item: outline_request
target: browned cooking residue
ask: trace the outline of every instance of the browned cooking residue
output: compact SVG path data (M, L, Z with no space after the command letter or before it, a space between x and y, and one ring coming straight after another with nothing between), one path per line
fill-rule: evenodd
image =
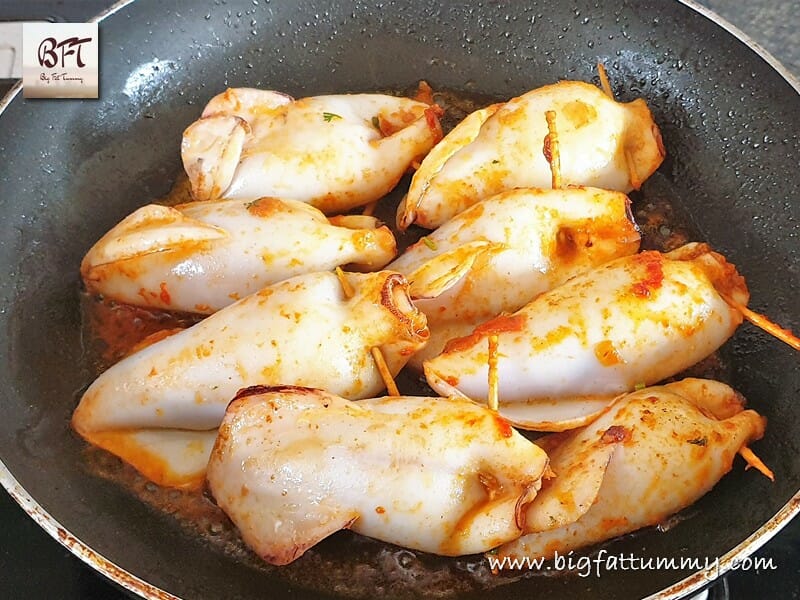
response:
M181 313L152 309L147 309L119 303L83 292L80 295L84 333L84 345L89 359L98 373L126 356L148 337L167 330L184 329L202 320L203 316L189 313Z
M605 444L626 442L630 440L631 436L631 431L623 426L616 425L612 425L605 431L601 437L601 441Z

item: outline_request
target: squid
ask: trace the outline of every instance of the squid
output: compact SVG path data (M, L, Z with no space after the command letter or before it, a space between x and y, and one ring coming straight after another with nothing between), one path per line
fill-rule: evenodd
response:
M445 137L435 151L426 158L412 179L408 194L398 208L397 223L400 230L414 224L433 230L478 201L509 189L521 187L550 187L551 177L548 126L544 113L551 111L556 115L563 185L583 185L624 192L637 189L658 167L666 156L660 133L644 100L638 99L628 103L618 103L593 85L576 81L563 81L528 92L501 105L493 105L469 116Z
M449 556L480 553L519 536L524 528L523 515L528 504L534 499L549 462L545 453L493 412L468 400L397 396L351 402L324 391L295 387L257 387L241 391L228 408L209 462L207 477L212 496L239 529L246 544L268 563L279 565L290 563L319 541L342 528L408 548Z
M251 201L266 195L308 202L326 213L339 213L381 198L393 188L413 162L421 159L442 136L438 107L405 98L376 94L318 96L295 100L284 94L272 91L244 88L231 89L211 99L199 119L185 130L182 141L182 158L195 200L241 199Z
M409 365L421 371L423 361L439 355L449 339L468 335L475 326L503 312L516 311L536 296L562 283L573 276L616 258L638 252L640 237L629 211L629 200L624 194L591 188L574 187L554 190L520 189L502 193L472 206L411 247L387 267L405 274L411 283L411 294L418 308L427 315L431 336L425 347L411 358Z
M618 259L573 278L558 288L542 294L512 315L503 315L479 325L470 335L449 341L442 354L423 363L427 381L440 395L459 395L486 402L488 397L488 340L496 335L499 412L519 427L547 431L560 431L584 425L598 416L617 395L634 390L637 385L652 385L695 364L720 347L742 322L742 313L730 304L746 305L750 297L744 280L728 262L705 244L691 243L666 254L650 251Z
M595 421L586 427L541 438L537 442L548 452L555 477L544 481L540 492L526 510L526 535L499 548L498 557L553 557L556 552L562 554L649 526L658 524L703 496L731 469L735 455L749 443L763 437L766 420L753 410L744 410L744 401L731 387L719 382L700 379L686 379L661 386L643 389L620 397Z
M266 197L251 202L236 200L191 203L170 207L151 204L137 210L113 228L92 247L82 261L81 272L87 290L124 303L151 308L210 314L266 286L300 274L329 270L341 265L351 264L365 270L376 270L386 265L396 254L395 240L390 230L371 217L354 215L326 218L321 211L303 202Z
M153 482L166 486L192 488L202 483L208 458L227 405L239 389L258 384L285 384L321 387L352 400L373 396L384 388L383 379L370 350L378 347L392 376L397 374L412 353L424 344L428 336L425 318L410 302L407 281L398 273L384 271L370 274L344 273L353 296L346 298L338 276L330 271L299 276L265 288L225 308L193 326L136 351L100 375L86 390L72 417L72 427L89 442L119 456Z

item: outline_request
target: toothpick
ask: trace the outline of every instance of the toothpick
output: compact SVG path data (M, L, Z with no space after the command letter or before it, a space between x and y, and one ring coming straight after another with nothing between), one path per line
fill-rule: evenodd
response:
M396 384L390 371L380 348L376 346L370 349L377 368L390 396L399 396L400 394ZM347 280L344 273L340 267L336 267L335 272L338 278L344 294L347 299L353 298L355 292L350 284Z
M545 113L548 129L548 133L545 140L544 150L545 158L549 161L552 177L552 189L558 189L562 187L562 183L560 167L560 156L558 136L555 121L556 115L555 111L546 111Z
M637 172L635 162L629 149L625 146L624 153L630 183L633 189L638 191L643 183Z
M800 340L791 330L782 328L765 316L755 312L744 306L725 294L721 294L722 298L732 307L740 312L743 317L754 325L779 340L787 344L796 350L800 351Z
M346 299L350 299L354 296L355 292L351 285L347 280L343 271L340 267L336 267L335 272L338 278L344 294Z
M633 189L638 191L643 183L637 172L635 163L629 149L625 147L624 154L630 183ZM598 61L597 66L601 88L608 98L615 101L615 97L608 78L607 72L602 62Z
M365 205L364 209L362 214L365 216L372 216L374 213L375 209L377 205L377 201L373 201Z
M388 394L391 396L399 396L400 393L390 371L380 348L376 346L371 348L371 352L379 372L386 386Z
M601 87L603 91L609 98L613 100L615 99L614 94L609 81L606 70L602 62L598 61L597 66Z
M499 341L497 333L488 337L488 385L489 389L488 398L488 408L493 411L498 411L499 405L499 384L497 368L498 368L498 345Z
M775 480L774 474L748 446L743 446L738 452L747 463L746 469L752 467L756 469L769 479L774 482Z

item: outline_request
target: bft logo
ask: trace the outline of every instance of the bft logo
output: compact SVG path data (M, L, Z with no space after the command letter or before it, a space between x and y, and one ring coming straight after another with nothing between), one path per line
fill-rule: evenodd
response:
M67 57L74 56L77 67L82 68L86 66L85 62L82 59L81 52L83 44L90 43L93 39L90 37L81 39L74 37L58 42L54 37L48 37L41 42L38 49L38 61L41 67L52 68L60 65L61 68L67 68Z
M94 23L23 23L23 93L25 98L98 98L98 25Z

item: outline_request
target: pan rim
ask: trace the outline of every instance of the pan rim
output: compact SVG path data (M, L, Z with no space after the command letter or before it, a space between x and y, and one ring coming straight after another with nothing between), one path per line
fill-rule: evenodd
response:
M118 585L129 591L149 600L181 600L180 598L142 579L121 567L94 550L68 530L39 504L16 479L4 463L0 459L0 483L10 496L44 531L92 569L101 573Z
M17 480L0 457L0 484L25 512L32 519L54 539L87 565L123 588L148 600L181 600L181 598L134 575L94 550L64 527L38 503ZM676 600L700 591L734 568L736 562L750 556L768 542L800 513L800 489L773 516L749 536L721 557L717 565L695 572L670 586L648 596L643 600ZM800 97L800 80L768 51L748 35L712 10L693 0L674 0L714 23L745 45L765 62L786 81ZM136 0L120 0L88 21L97 24ZM0 117L22 89L22 81L18 80L0 101Z

